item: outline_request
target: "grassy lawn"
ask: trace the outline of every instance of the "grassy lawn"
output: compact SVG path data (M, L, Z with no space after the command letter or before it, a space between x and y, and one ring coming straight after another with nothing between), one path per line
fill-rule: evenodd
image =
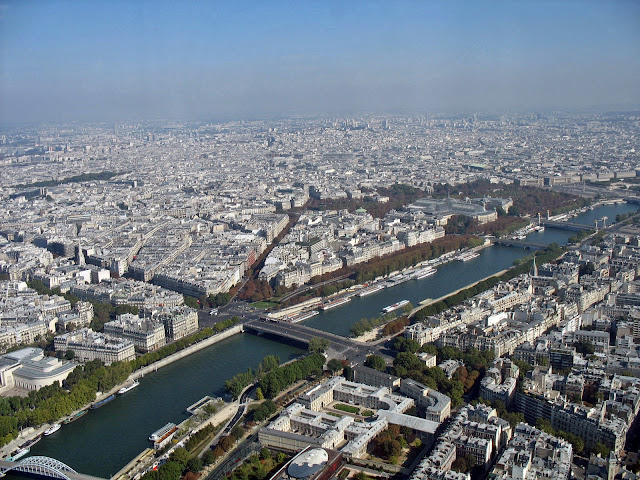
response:
M375 415L374 414L374 412L370 410L364 410L361 414L361 415L366 417Z
M333 408L339 410L344 411L348 413L357 414L359 413L359 408L349 405L342 404L338 404L333 406Z
M265 301L259 301L251 304L249 305L252 307L258 309L266 309L271 308L277 305L277 303Z

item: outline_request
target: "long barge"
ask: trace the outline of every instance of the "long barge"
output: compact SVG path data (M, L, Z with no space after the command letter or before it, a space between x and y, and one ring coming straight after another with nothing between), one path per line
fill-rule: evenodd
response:
M347 297L345 297L332 301L328 302L320 306L319 308L324 311L343 305L351 301L351 298Z
M409 302L408 300L403 300L383 308L382 311L384 313L389 313L396 310L401 308L410 303Z
M466 252L461 254L456 257L456 260L463 262L465 262L473 259L479 257L479 254L476 252Z
M14 462L30 453L30 449L28 448L21 448L17 450L8 458L6 459L9 461L13 461Z
M315 310L309 312L307 312L297 315L291 317L286 320L287 322L292 323L298 323L311 318L319 314L319 312Z
M367 287L359 291L356 295L359 297L363 297L374 293L384 289L384 285L372 285L374 286Z
M88 409L85 409L80 411L74 415L67 418L63 421L63 424L68 424L80 418L88 413Z
M91 405L90 409L94 410L99 408L105 405L115 399L115 395L112 394L104 399Z
M169 435L177 430L177 426L173 423L170 422L161 428L152 433L149 437L149 441L153 442L158 443L165 439Z
M418 280L431 276L437 273L437 269L436 269L432 267L426 267L417 274L415 278Z

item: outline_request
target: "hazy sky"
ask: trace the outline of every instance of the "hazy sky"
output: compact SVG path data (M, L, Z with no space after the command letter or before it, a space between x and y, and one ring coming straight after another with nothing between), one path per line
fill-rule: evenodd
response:
M13 1L0 0L0 121L81 120L120 120L154 118L192 119L298 113L407 112L569 108L640 105L640 1L577 1L475 0L463 2L389 0L385 2L302 0L287 2L267 1L147 1L139 0Z

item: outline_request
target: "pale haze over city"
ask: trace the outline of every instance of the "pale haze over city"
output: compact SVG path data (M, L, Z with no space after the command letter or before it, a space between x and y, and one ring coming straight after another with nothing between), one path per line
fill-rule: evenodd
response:
M637 1L269 1L0 1L0 477L69 480L634 480L640 478L640 6Z
M0 5L0 100L3 121L104 120L163 118L195 119L242 115L371 112L473 111L477 110L624 107L640 103L640 5L635 1L415 2L164 2L3 1Z

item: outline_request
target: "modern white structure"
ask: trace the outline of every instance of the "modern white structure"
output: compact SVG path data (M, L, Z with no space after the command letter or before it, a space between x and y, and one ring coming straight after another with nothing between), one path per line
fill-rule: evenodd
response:
M36 348L25 348L0 356L0 392L16 387L27 390L37 390L44 386L51 385L56 381L61 384L77 365L73 363L62 361L54 357L45 357L42 349Z

